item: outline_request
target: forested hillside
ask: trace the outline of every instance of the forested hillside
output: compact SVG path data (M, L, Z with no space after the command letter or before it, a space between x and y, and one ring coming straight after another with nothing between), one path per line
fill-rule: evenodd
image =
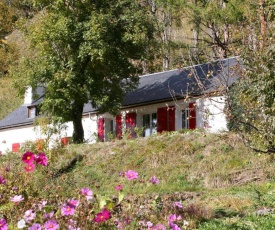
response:
M147 73L172 69L239 55L245 67L240 74L240 82L231 92L227 91L228 96L228 117L231 121L231 128L241 133L248 144L257 151L274 153L275 108L274 39L274 0L175 0L171 1L155 0L78 1L68 0L55 1L51 0L0 0L0 7L0 100L1 119L22 102L16 95L18 91L22 94L28 85L36 86L40 84L47 85L47 97L41 108L50 112L53 105L61 108L50 116L62 118L62 121L72 120L77 128L73 138L75 142L82 142L82 133L79 124L83 103L90 101L102 111L116 112L125 93L136 85L137 75ZM131 77L132 81L124 85L120 82L126 77ZM10 85L11 79L15 80L15 86Z

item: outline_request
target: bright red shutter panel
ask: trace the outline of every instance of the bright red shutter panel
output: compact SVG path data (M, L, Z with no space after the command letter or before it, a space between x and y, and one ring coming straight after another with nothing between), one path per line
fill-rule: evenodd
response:
M13 143L12 146L12 152L18 152L20 147L20 143Z
M168 131L175 131L175 108L176 107L172 106L168 108L168 112L169 116L168 118L169 120L168 125L169 123Z
M130 131L130 137L135 137L136 135L134 129L136 126L136 116L137 116L135 112L131 113L127 113L126 116L126 129Z
M117 115L116 118L116 135L118 138L122 138L122 116L121 115Z
M157 132L162 132L167 130L167 107L162 107L164 108L158 108L157 111Z
M99 118L98 121L98 137L101 142L104 142L104 118Z
M189 103L189 129L195 129L196 127L196 107L195 103Z
M63 137L62 139L61 137L61 144L64 146L68 145L69 142L67 137Z

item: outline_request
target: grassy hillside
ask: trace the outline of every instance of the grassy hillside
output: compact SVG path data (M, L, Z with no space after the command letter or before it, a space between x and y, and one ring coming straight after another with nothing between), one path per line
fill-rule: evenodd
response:
M272 229L274 221L273 213L275 185L274 180L275 162L273 156L256 154L244 146L237 135L230 133L213 135L197 131L181 133L177 132L136 139L125 139L113 142L88 145L71 145L66 148L60 148L47 153L51 163L46 167L38 167L31 173L24 172L20 154L10 154L1 157L1 168L0 175L7 179L7 184L0 186L2 195L0 210L6 217L11 226L16 225L27 209L35 209L36 205L43 200L48 199L47 212L54 211L61 228L65 230L69 217L60 213L63 201L73 198L84 202L76 214L72 217L82 229L118 229L114 223L121 225L123 229L148 229L148 223L165 225L167 229L174 229L168 227L168 219L171 214L181 215L182 219L174 221L183 229ZM104 205L112 212L112 218L102 223L94 223L94 218ZM87 205L78 192L84 187L89 187L94 193L93 201ZM16 194L23 194L26 199L16 207L9 201L9 197ZM131 169L139 174L137 179L128 180L124 173ZM42 213L37 210L37 221L43 224ZM153 175L160 181L155 184L151 182ZM114 190L117 185L123 185L122 191ZM179 202L184 207L175 206L175 202Z

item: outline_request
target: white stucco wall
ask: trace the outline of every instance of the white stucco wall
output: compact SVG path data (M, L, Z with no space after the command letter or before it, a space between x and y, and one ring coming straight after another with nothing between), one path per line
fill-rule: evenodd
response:
M226 117L224 113L225 101L225 97L223 96L217 96L219 97L203 98L196 100L197 112L197 127L203 128L208 131L211 132L219 132L226 131L228 130L227 125Z
M126 113L137 112L136 123L138 127L143 127L143 115L148 114L157 113L158 108L170 106L175 106L175 129L179 131L182 127L182 111L184 108L188 108L190 102L196 102L196 128L203 128L211 132L227 131L227 125L226 118L223 112L225 101L225 97L214 97L210 98L204 98L187 101L182 100L176 102L172 101L168 102L149 105L121 110L123 127L125 129L125 117ZM4 130L0 130L0 151L4 153L12 150L12 143L23 143L27 141L34 141L38 139L43 139L45 138L37 128L35 130L33 126L29 126L25 127L20 127ZM115 131L115 118L108 113L102 115L90 114L86 114L82 120L84 132L84 138L87 143L94 143L97 139L97 121L98 117L105 118L105 141L108 141L108 132L110 132L111 126L111 122L113 122L113 127ZM61 133L52 137L53 140L59 140L63 137L72 137L73 131L73 125L71 121L65 124L66 128L62 129ZM54 146L55 141L51 141L50 147Z

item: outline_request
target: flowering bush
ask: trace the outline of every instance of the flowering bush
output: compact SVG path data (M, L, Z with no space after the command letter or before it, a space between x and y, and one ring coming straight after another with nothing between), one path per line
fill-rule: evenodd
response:
M150 221L150 214L141 214L139 210L129 212L126 205L132 202L123 194L124 185L128 187L132 184L146 186L158 185L161 182L154 176L147 179L143 177L143 179L138 181L139 175L138 171L130 170L121 173L118 178L121 182L114 189L119 192L118 197L108 197L95 194L89 187L77 188L74 197L70 198L64 196L60 194L54 194L47 199L43 197L36 198L33 194L38 193L32 185L32 177L36 173L28 174L34 171L36 167L41 166L45 167L45 171L37 171L45 181L48 178L43 174L53 175L48 169L48 159L44 153L33 154L35 153L28 151L22 155L21 161L25 164L24 169L28 173L23 173L22 169L17 174L21 179L14 177L10 177L10 180L6 179L5 175L12 175L10 167L5 169L6 174L0 177L0 185L5 187L5 198L9 193L9 201L0 200L1 204L10 202L12 209L7 209L7 213L5 217L0 215L0 230L8 230L8 223L13 229L16 225L18 229L41 230L69 229L70 230L95 229L103 227L107 229L123 229L127 226L131 225L133 229L139 228L144 229L162 230L165 229L180 229L180 226L184 226L180 215L172 214L171 215L165 214L167 218L163 218L161 223L155 223ZM180 202L174 202L174 206L170 205L172 209L178 211L184 209ZM19 180L25 185L18 187L14 186ZM49 183L49 190L51 185Z

